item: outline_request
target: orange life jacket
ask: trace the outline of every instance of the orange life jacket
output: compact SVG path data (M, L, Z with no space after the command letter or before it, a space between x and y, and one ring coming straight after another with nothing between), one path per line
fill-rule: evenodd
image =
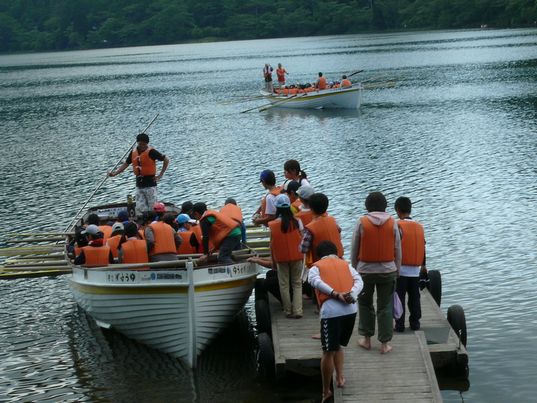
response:
M323 90L327 88L327 82L325 77L319 77L318 81L317 82L317 87L319 90Z
M197 224L191 227L191 230L195 235L198 242L199 248L196 252L201 253L203 250L202 237L202 233L201 226ZM211 240L209 238L209 250L213 250L215 249L213 244Z
M341 86L342 88L347 87L351 87L352 85L351 81L347 79L343 79L341 82Z
M145 235L144 228L140 228L138 231L138 233L140 236L140 237L142 240L145 239Z
M112 231L112 227L108 225L100 225L102 226L98 226L100 232L101 231L103 234L103 238L105 242L111 235Z
M386 222L379 226L375 225L365 216L360 218L363 231L361 236L358 260L365 262L385 262L394 261L395 257L395 238L393 230L394 220L391 216Z
M275 262L280 263L302 260L304 255L299 251L299 247L302 237L298 227L295 228L291 231L284 233L281 229L281 218L268 222L271 232L271 249L273 258Z
M109 246L112 253L113 257L117 259L118 257L118 247L122 236L120 235L116 235L107 239L106 244Z
M182 242L178 249L177 250L177 254L193 254L197 253L197 251L195 247L191 245L190 240L194 233L191 229L190 231L185 231L176 233L182 238ZM197 243L200 244L201 240Z
M223 240L227 237L230 232L238 226L237 222L231 218L217 211L213 210L207 210L202 217L200 221L209 217L214 217L215 219L210 228L209 238L213 242L214 247L218 249Z
M402 264L410 266L419 266L423 264L425 252L425 242L423 226L418 222L410 220L398 220L398 225L402 234L401 242L402 256Z
M261 217L265 217L266 216L265 212L266 208L266 198L268 194L273 194L271 195L278 196L280 193L281 195L281 187L279 186L275 186L274 188L269 191L269 193L265 194L262 199L261 202Z
M177 250L175 243L174 230L171 226L163 222L159 221L158 222L154 222L149 225L153 231L154 239L154 245L150 253L151 256L161 254L176 254Z
M121 245L122 255L122 263L145 263L149 262L149 259L147 249L147 244L145 240L135 239L128 240Z
M323 241L330 241L334 243L337 249L337 256L342 257L344 252L341 238L335 218L324 214L323 216L315 217L306 227L313 235L312 243L307 258L306 263L310 267L313 262L319 260L315 251L317 246Z
M225 215L231 218L237 222L238 224L242 224L243 220L243 218L242 211L240 207L231 203L229 203L225 205L220 209L220 213Z
M149 157L149 153L152 149L152 147L148 147L146 150L139 154L139 153L136 147L131 153L131 157L133 173L137 176L152 176L156 175L156 161Z
M106 245L97 247L95 246L86 246L82 248L85 258L85 262L84 267L93 267L108 266L109 264L110 247Z
M313 218L313 214L311 210L299 210L295 215L295 217L301 220L304 226L306 226L311 222Z
M317 260L313 265L318 267L321 279L338 293L347 293L351 291L354 284L354 281L350 271L348 263L343 259L332 257ZM319 305L321 306L326 300L331 299L329 295L322 293L316 289L315 291Z

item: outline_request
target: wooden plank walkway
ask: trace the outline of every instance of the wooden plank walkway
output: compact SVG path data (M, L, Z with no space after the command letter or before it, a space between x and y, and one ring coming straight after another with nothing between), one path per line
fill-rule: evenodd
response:
M348 385L341 390L337 389L335 395L337 401L390 401L425 401L430 402L442 400L435 375L434 369L457 364L468 364L467 350L461 344L441 311L427 290L422 290L422 310L421 331L417 332L408 330L403 333L395 333L391 343L394 349L390 354L382 355L378 352L379 342L372 337L373 348L370 352L358 347L356 325L349 345L346 349L345 372ZM320 328L318 316L311 301L304 301L304 316L300 319L288 319L283 315L279 302L270 295L271 327L275 359L276 375L280 376L289 371L305 375L318 375L321 353L320 341L312 339L312 335L319 333ZM367 397L356 395L361 391L371 395Z

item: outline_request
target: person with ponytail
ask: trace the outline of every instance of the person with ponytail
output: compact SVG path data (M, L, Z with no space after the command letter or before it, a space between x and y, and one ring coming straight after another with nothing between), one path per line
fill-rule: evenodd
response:
M286 180L283 186L289 181L293 180L298 182L300 186L306 185L310 185L310 184L307 178L307 174L301 170L299 162L296 160L287 160L284 165L284 173Z
M281 194L276 197L276 218L268 223L271 233L271 247L272 259L275 263L277 268L279 285L282 303L284 312L287 318L296 319L301 318L303 314L302 299L302 275L304 255L299 250L299 245L301 241L303 227L302 222L294 217L291 208L291 203L289 198L286 194ZM291 299L290 286L292 289L292 301Z

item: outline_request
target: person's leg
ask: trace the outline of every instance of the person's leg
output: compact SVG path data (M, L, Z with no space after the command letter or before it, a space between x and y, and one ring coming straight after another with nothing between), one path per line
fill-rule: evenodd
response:
M289 275L290 267L289 263L277 263L278 279L279 287L282 303L284 313L288 316L292 316L292 309L290 296L289 283Z
M330 388L331 383L335 365L334 363L334 359L336 352L332 351L324 351L322 355L321 362L322 388L322 400L323 402L329 399L332 395Z
M300 317L303 315L302 292L302 279L301 279L303 267L303 260L292 262L290 264L290 277L291 287L293 291L292 304L292 311L295 316Z
M381 343L381 353L387 353L393 349L388 343L393 338L393 295L395 287L396 272L391 273L381 274L377 275L376 289L377 293L377 310L378 332L378 339Z
M336 386L341 388L342 387L343 387L345 383L345 379L343 370L344 362L344 352L341 348L340 350L336 351L334 357L334 363L336 375Z
M270 269L272 270L267 271L265 280L264 285L264 287L266 291L271 293L276 299L281 302L281 297L279 287L278 274L276 270Z
M234 262L232 258L232 252L237 246L240 242L240 236L227 236L222 242L219 249L218 259L218 263L227 264L233 264Z
M406 313L405 304L405 299L407 287L408 286L407 277L399 276L396 281L396 291L402 304L403 310L401 318L395 320L395 331L400 332L404 332L405 324L405 311Z
M359 345L367 350L371 348L370 338L375 334L375 313L373 305L373 295L375 283L374 282L374 274L362 274L364 285L362 290L358 297L359 316L358 331L360 335L365 336L359 340Z
M407 286L408 296L409 320L410 326L412 330L420 330L421 308L420 298L419 283L419 277L409 277Z
M142 188L136 187L135 198L135 208L136 216L140 219L145 211L149 211L144 193L144 189Z

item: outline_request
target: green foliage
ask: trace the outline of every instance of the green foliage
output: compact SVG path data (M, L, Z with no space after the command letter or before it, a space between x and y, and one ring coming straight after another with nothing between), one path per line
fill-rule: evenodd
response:
M375 30L477 28L484 24L490 27L536 26L537 22L537 2L533 0L202 0L0 0L0 52L28 50L51 50L174 43L187 40L222 39L243 39L331 34L344 34Z

